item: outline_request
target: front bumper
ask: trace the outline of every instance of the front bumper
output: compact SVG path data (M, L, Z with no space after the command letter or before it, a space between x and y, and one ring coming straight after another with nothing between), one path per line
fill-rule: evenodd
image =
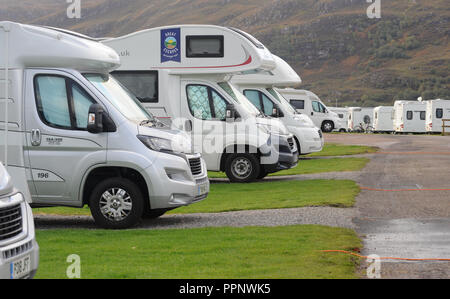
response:
M313 153L322 151L324 146L324 138L322 133L320 129L316 128L309 128L289 127L290 132L292 132L298 140L300 148L298 150L301 155L305 155Z
M262 155L261 160L261 165L266 173L272 173L284 170L290 169L297 166L299 158L299 154L296 143L292 135L287 138L280 136L271 136L271 150L269 155Z
M185 157L163 154L161 154L153 164L142 173L146 180L149 187L150 207L152 210L161 209L172 209L188 205L199 202L207 198L210 190L210 183L207 174L206 164L201 155L189 155ZM193 171L189 162L194 160L200 163L201 167L201 172L196 171L193 175Z

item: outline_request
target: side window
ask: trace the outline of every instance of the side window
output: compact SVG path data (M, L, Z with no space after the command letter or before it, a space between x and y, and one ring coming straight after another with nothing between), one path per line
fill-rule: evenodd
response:
M115 78L123 85L128 89L137 97L140 102L145 103L158 103L159 99L158 86L158 71L116 71L112 73Z
M269 116L273 115L273 110L275 107L274 103L265 95L261 93L263 106L264 108L264 114Z
M413 112L411 111L407 111L407 120L412 120L413 118Z
M34 80L35 96L38 113L41 119L46 125L60 129L73 130L86 130L88 122L88 114L90 106L95 102L82 87L72 80L65 77L54 75L37 75Z
M441 108L437 108L436 111L436 118L441 119L443 118L443 109Z
M226 119L226 111L227 103L223 98L222 96L221 96L215 91L211 89L211 93L214 110L215 119L224 120Z
M313 111L318 113L322 112L321 110L320 103L316 101L312 101L312 105Z
M261 101L260 100L259 92L254 90L246 90L245 89L244 94L249 100L258 110L262 111Z
M420 120L426 120L426 111L420 111Z
M304 110L305 108L305 101L303 100L290 100L290 104L296 109L300 110Z
M39 114L42 121L48 125L53 127L65 129L72 129L69 107L69 103L66 85L66 81L65 77L41 75L36 77L34 82L35 88L35 93L37 108Z
M194 117L203 120L210 120L213 118L210 105L208 91L208 87L201 85L188 85L187 88L187 94L188 104L191 112Z
M327 110L323 104L319 102L319 108L321 113L326 113L327 111Z

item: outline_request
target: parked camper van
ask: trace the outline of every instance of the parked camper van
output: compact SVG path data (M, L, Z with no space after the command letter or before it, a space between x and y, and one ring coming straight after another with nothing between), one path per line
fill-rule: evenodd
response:
M225 172L232 182L247 182L264 177L270 173L293 167L298 164L298 154L293 137L279 120L265 118L241 93L228 82L232 75L238 72L271 70L276 66L270 52L253 37L239 30L209 25L180 25L145 30L122 37L104 40L103 43L115 49L121 57L122 66L112 74L125 86L138 97L144 106L155 115L175 127L190 133L194 146L205 158L208 170Z
M311 118L315 125L320 128L324 132L328 133L334 130L339 130L340 121L336 113L330 111L326 106L319 98L319 97L310 91L305 90L301 90L290 88L285 89L280 89L278 90L290 103L296 110L298 112L306 115Z
M436 99L438 100L432 100L426 101L427 108L426 111L426 132L443 132L443 119L450 120L450 100ZM445 124L450 125L450 121Z
M138 100L127 91L108 73L120 65L119 57L115 51L95 41L50 29L7 22L1 22L0 27L0 80L9 82L6 92L9 104L7 110L0 104L0 120L4 124L0 131L10 140L8 169L14 181L27 180L32 199L31 205L37 207L63 206L80 207L88 204L97 225L107 228L126 228L134 225L143 217L157 217L169 210L201 201L207 197L209 186L205 164L200 154L192 153L189 139L180 132L164 127L142 107Z
M298 113L275 88L281 88L290 86L294 86L301 83L301 79L295 71L282 59L274 55L277 66L274 70L267 72L238 75L233 76L232 80L232 84L238 88L250 101L259 110L267 116L279 118L294 136L300 154L305 155L315 152L319 152L323 149L324 141L321 130L317 128L308 116Z
M349 107L348 128L348 130L354 132L368 132L373 131L373 120L374 108Z
M39 247L36 241L34 223L32 212L30 207L25 198L30 195L25 192L21 192L15 188L9 175L1 162L0 164L0 279L12 279L33 278L37 271L39 260Z
M339 119L339 124L338 128L340 129L335 129L336 131L343 132L347 132L348 128L348 122L349 110L348 108L336 107L329 107L328 109L332 112L336 113Z
M373 120L373 128L374 132L393 132L394 130L394 107L390 106L379 106L374 109Z
M419 101L396 101L394 104L394 128L395 132L402 133L425 133L426 111L427 107L425 102Z

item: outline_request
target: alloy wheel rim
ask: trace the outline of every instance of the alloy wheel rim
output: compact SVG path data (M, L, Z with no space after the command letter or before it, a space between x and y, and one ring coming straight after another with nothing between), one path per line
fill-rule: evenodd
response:
M253 169L251 162L248 159L244 158L238 158L233 161L232 166L232 171L234 175L235 176L241 179L245 179L249 177Z
M130 214L132 209L132 202L131 197L126 190L119 188L110 188L102 194L99 204L102 215L109 220L117 222L122 221L127 218Z

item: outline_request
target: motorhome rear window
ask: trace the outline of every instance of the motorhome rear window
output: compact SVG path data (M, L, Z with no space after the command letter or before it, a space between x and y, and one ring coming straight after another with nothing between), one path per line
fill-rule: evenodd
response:
M436 111L436 118L441 119L443 118L443 109L441 108L437 108Z
M111 74L117 79L117 80L136 96L141 103L159 103L158 80L158 71L116 71Z
M413 112L411 111L407 111L407 120L412 120L413 118Z
M186 57L191 58L224 58L224 36L220 35L215 35L213 36L186 36Z
M305 101L303 100L291 100L290 102L292 106L296 109L303 110L305 109Z

